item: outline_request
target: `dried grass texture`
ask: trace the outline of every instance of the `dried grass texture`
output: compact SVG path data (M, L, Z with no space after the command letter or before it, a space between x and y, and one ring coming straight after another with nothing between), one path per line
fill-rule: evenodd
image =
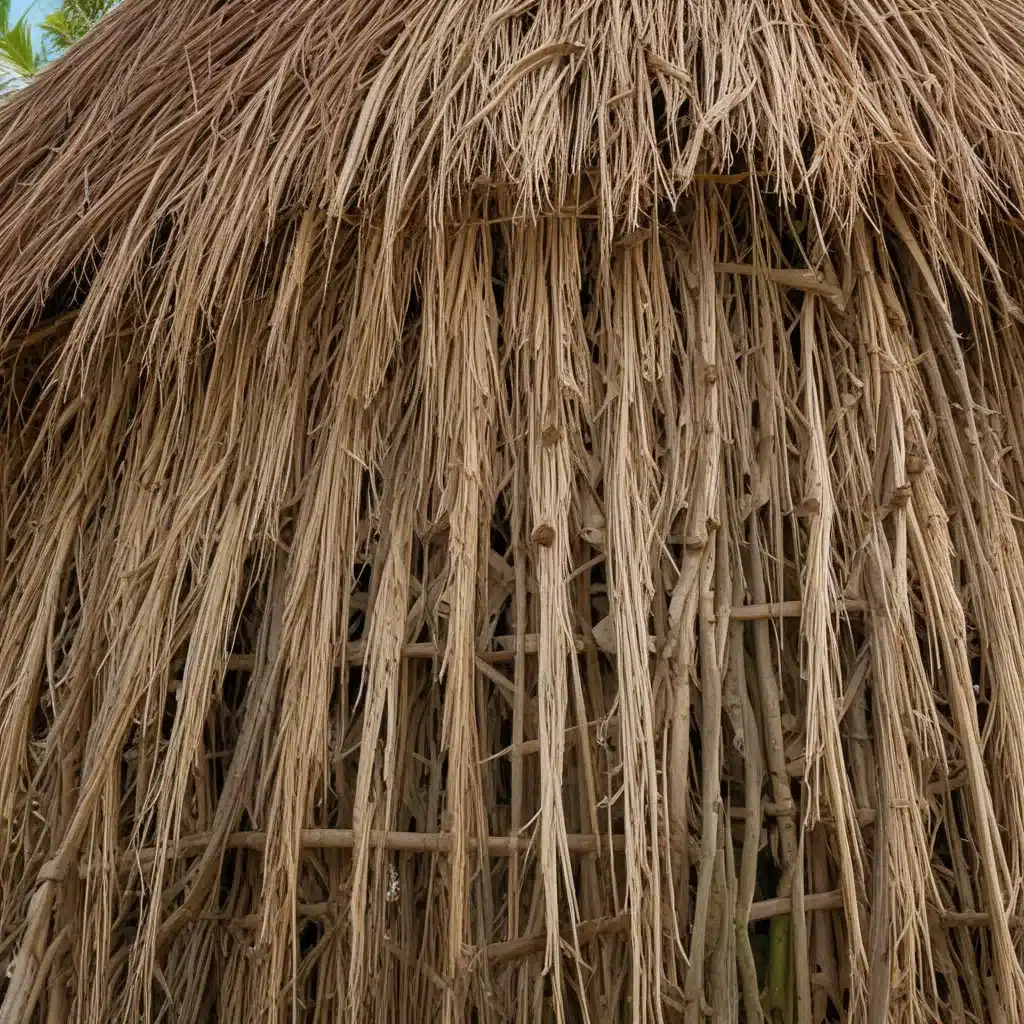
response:
M614 0L287 2L128 0L78 48L0 110L0 374L7 404L0 449L0 967L3 1021L685 1021L1015 1021L1024 1014L1024 641L1024 349L1020 196L1024 195L1024 35L1017 6L998 0Z

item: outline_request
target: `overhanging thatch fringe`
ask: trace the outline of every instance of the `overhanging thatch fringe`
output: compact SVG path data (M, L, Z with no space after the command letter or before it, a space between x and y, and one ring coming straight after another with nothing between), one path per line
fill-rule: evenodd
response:
M1017 1020L1024 1012L1024 532L1024 351L1020 196L1024 193L1024 36L1016 6L996 0L576 0L572 2L127 0L76 49L0 109L0 373L8 403L0 453L0 963L1 1021L302 1020L880 1021Z

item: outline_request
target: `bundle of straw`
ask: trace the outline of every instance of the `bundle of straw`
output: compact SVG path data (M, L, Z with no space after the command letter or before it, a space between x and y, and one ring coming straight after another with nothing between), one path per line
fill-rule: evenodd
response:
M627 1022L1015 1021L1024 1015L1021 926L1024 916L1024 253L1024 32L1016 5L1000 0L309 0L127 0L78 47L0 109L0 378L6 403L0 446L0 1021L615 1021Z

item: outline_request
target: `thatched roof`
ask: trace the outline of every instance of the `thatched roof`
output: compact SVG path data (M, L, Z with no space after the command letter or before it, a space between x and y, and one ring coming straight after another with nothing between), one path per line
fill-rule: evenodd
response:
M0 449L0 973L1 1021L365 1020L826 1021L1018 1020L1024 1012L1019 930L1024 914L1024 352L1020 198L1024 193L1024 39L1019 6L1002 0L380 0L370 3L127 0L81 44L0 109L0 374L8 405Z

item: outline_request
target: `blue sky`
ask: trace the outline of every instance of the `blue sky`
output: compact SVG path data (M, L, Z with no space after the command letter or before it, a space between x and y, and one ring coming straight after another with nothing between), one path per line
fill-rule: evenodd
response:
M60 0L12 0L11 21L16 21L21 15L27 11L34 28L33 35L37 45L40 41L38 31L35 27L42 18L59 6Z

